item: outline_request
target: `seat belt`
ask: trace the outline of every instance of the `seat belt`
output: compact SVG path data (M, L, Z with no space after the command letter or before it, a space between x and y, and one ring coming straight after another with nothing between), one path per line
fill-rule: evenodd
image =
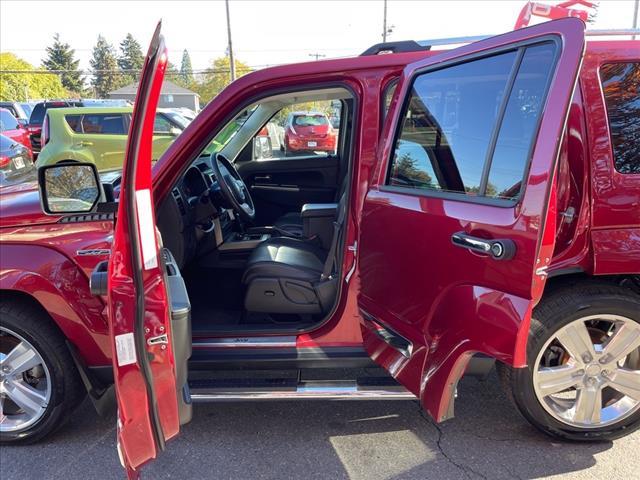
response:
M341 227L344 222L344 219L346 215L346 193L343 193L339 203L338 213L336 221L333 222L334 229L332 241L327 257L324 264L321 280L326 280L330 278L336 263L337 262L336 253L339 240Z

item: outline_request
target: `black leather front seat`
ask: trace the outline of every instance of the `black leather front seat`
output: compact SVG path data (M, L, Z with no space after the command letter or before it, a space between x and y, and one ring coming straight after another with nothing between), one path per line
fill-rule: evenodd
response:
M337 247L346 209L346 196L343 195L339 204L332 243L328 251L307 240L287 237L274 237L259 244L250 255L242 280L247 287L245 298L246 311L255 312L297 314L312 314L327 313L332 306L336 295L337 279L333 274L338 255Z

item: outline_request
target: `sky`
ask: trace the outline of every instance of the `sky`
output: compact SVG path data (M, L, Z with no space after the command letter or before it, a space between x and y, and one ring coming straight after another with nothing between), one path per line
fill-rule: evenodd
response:
M139 40L144 52L157 22L161 18L171 61L179 67L183 49L189 50L194 70L208 68L213 59L224 55L227 47L225 5L223 0L193 1L58 1L0 0L0 51L10 51L38 67L45 55L45 47L50 44L55 33L74 48L82 69L88 69L91 49L100 33L115 46L130 32ZM234 53L236 58L256 68L271 65L313 60L312 54L321 54L329 58L356 55L382 40L383 0L340 1L336 0L260 1L230 0L230 11ZM387 40L423 39L500 33L511 30L524 1L436 0L388 1L388 25L393 25L393 32ZM634 0L601 0L595 22L589 28L632 28Z

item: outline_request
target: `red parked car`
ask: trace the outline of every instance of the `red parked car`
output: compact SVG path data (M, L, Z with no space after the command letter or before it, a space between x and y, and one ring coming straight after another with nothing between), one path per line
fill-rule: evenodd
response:
M437 422L453 417L457 383L464 374L481 374L496 363L505 387L526 419L547 434L569 440L612 440L640 427L640 175L638 82L640 77L640 41L585 39L585 24L577 18L567 18L481 40L450 51L430 51L427 41L376 46L360 57L281 66L253 72L232 83L193 121L152 168L153 121L168 58L162 37L156 31L141 75L122 178L101 185L91 164L59 164L40 168L38 190L12 191L0 199L1 374L3 409L0 437L6 443L41 440L65 420L87 392L100 412L108 407L115 385L118 407L118 449L130 476L135 477L144 463L154 458L191 418L193 402L226 400L414 398ZM322 100L341 106L336 154L254 160L252 139L280 110ZM391 375L335 381L327 368L353 369L372 366L372 361ZM263 375L268 369L293 371L292 376Z
M21 144L29 149L31 153L31 145L28 131L23 125L19 123L17 119L13 116L9 110L0 107L0 134L13 140ZM29 156L32 156L30 152Z
M284 135L285 143L285 154L292 155L309 152L324 152L328 154L335 154L337 143L337 132L331 124L326 114L319 112L292 112L287 118Z

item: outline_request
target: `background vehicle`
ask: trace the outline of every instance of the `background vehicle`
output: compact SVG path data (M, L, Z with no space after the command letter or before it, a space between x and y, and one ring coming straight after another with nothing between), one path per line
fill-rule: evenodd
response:
M25 125L28 124L29 118L33 110L33 108L37 102L21 102L20 105L25 113L26 114L25 121Z
M0 133L5 136L20 143L31 150L31 146L28 132L25 126L24 126L12 115L8 109L0 108Z
M4 101L0 103L0 108L6 109L18 120L21 125L26 125L28 122L30 112L27 112L22 104L17 102L8 102Z
M42 150L37 160L37 166L47 165L69 160L94 163L100 171L107 170L118 170L122 168L132 107L80 107L78 108L59 108L47 111L42 129ZM176 121L177 115L171 112L158 111L154 126L153 159L157 160L178 135L182 132L186 122Z
M337 134L329 120L326 114L319 112L293 112L288 117L285 125L284 136L284 149L287 154L295 154L313 151L317 151L331 153L335 153L337 142Z
M430 52L430 44L378 45L360 57L277 67L246 74L219 94L151 169L152 124L165 57L160 38L154 37L139 90L146 100L135 114L119 204L97 187L81 190L99 192L95 209L43 215L49 196L26 190L3 198L0 205L1 288L5 359L29 351L29 375L16 380L32 386L42 408L11 411L12 429L0 430L3 441L29 441L46 436L74 407L81 390L77 364L93 400L100 405L112 381L117 382L121 407L120 448L127 466L134 469L155 456L185 421L181 402L258 398L417 398L437 422L452 417L458 378L496 360L506 388L525 417L546 434L577 440L615 439L640 427L640 234L640 179L635 132L638 110L634 88L640 66L638 41L589 41L585 48L584 25L577 19L565 19L486 39L446 52ZM299 103L339 101L341 122L335 154L254 160L252 140L274 115ZM371 358L399 383L344 382L316 381L322 369L372 367ZM278 226L276 205L291 208L300 201L301 236ZM53 178L78 175L90 165L55 165ZM259 378L259 370L303 371L288 378ZM236 369L256 376L238 381ZM193 378L186 385L187 358Z
M32 149L35 157L41 151L41 143L40 138L43 122L45 117L45 113L48 109L55 108L60 108L76 106L81 106L80 101L55 100L57 101L46 101L37 103L32 110L27 127L29 132Z
M12 139L0 134L0 187L6 187L10 185L17 184L27 181L35 180L35 168L30 149Z

